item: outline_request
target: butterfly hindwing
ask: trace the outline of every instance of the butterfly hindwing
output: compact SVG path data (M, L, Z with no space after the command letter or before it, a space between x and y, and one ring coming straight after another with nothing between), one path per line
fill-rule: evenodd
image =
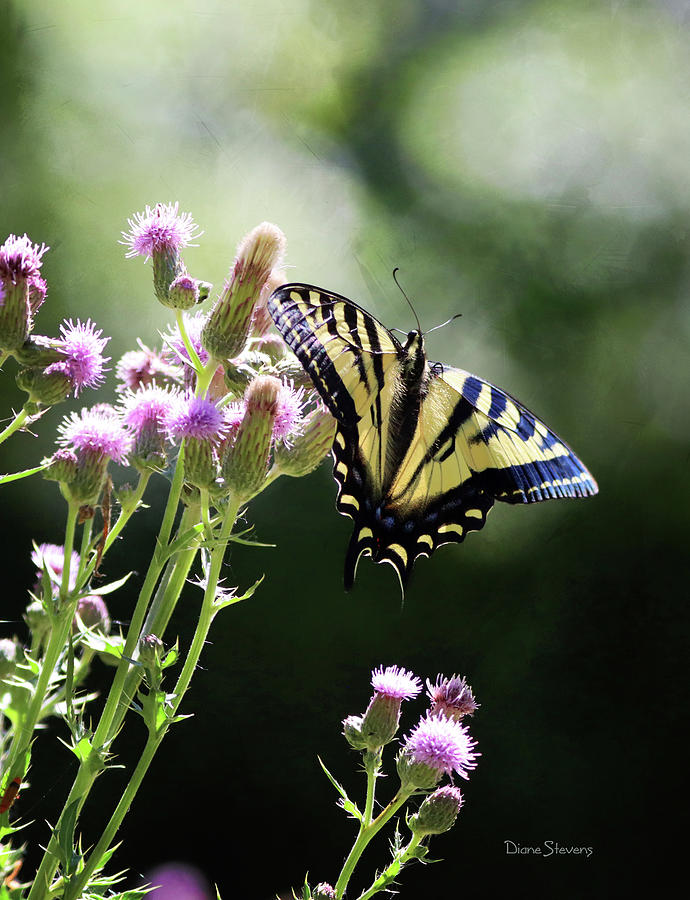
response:
M380 322L348 299L309 285L285 285L273 294L268 304L279 331L299 359L338 423L333 449L338 510L355 521L345 563L345 588L353 584L359 557L369 555L377 562L389 562L397 571L403 590L418 556L430 556L441 544L462 542L467 533L481 529L494 502L526 503L555 498L590 496L598 491L595 480L570 448L525 407L504 391L462 370L426 361L422 334L411 331L404 347Z

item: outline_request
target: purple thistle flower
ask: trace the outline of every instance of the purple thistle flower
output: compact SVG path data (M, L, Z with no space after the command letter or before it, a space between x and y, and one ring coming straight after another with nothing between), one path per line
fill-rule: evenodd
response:
M179 392L174 389L153 385L142 386L136 391L130 391L123 397L121 405L125 424L136 431L149 424L155 424L162 429L167 428L167 421L179 401Z
M169 204L158 203L152 208L147 205L144 212L137 212L128 222L130 231L122 233L123 240L119 242L129 247L126 257L130 258L139 255L143 256L147 259L151 258L155 252L168 253L176 253L181 247L196 246L190 242L201 235L190 213L178 213L179 203Z
M64 565L64 546L50 543L42 543L34 547L30 557L38 571L36 572L37 582L34 590L39 591L44 568L48 573L51 581L56 587L60 587ZM78 553L72 551L70 564L69 589L71 590L75 587L80 558Z
M123 427L120 417L115 409L107 404L99 404L90 409L83 408L80 413L73 412L63 420L58 429L58 444L98 458L108 457L119 463L125 463L132 438Z
M427 690L430 701L430 714L434 715L440 713L452 719L459 719L466 715L472 715L479 706L476 702L471 688L462 677L454 675L449 678L438 674L435 686L427 679Z
M417 696L422 689L421 680L411 672L397 666L390 666L385 668L381 666L372 672L371 684L376 692L391 698L402 700L411 699Z
M16 284L22 280L31 283L45 284L40 276L40 270L42 263L42 257L49 248L44 244L33 244L26 234L21 237L10 234L5 242L0 248L0 279Z
M74 397L78 396L82 387L96 387L104 381L105 364L109 359L102 356L102 351L110 338L101 338L102 331L89 319L83 324L78 318L75 324L70 318L60 325L61 340L57 342L57 348L66 358L47 367L45 371L47 375L57 371L68 377L74 388Z
M435 715L428 714L418 724L409 735L403 748L403 755L413 764L421 764L441 774L456 772L463 778L468 779L468 772L476 767L476 758L479 754L474 751L476 744L465 727L458 721L447 718L441 714Z
M273 429L274 440L280 440L288 446L290 445L290 435L299 435L303 416L303 411L305 404L305 390L302 386L296 391L292 383L283 382L278 396L276 412Z
M174 441L186 438L208 441L214 444L219 444L223 439L228 429L223 412L209 399L192 395L187 395L172 406L167 417L166 425L170 439Z
M139 350L132 350L125 353L116 365L116 377L123 383L116 388L120 393L127 390L136 391L139 387L153 384L163 380L180 380L180 368L165 361L159 352L144 345L138 338Z

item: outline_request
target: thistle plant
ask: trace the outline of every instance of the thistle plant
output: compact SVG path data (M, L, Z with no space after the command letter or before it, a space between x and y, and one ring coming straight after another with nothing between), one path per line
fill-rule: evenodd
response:
M415 861L428 861L429 841L432 836L448 831L455 822L463 802L461 789L453 784L439 784L444 777L457 775L465 780L476 765L475 743L460 720L463 716L473 714L477 707L471 690L464 680L455 675L449 678L439 675L434 685L427 681L429 705L425 714L400 745L395 760L398 779L398 790L380 811L376 811L377 780L385 775L383 761L385 748L395 739L399 729L402 701L413 699L422 691L422 684L418 677L396 665L373 671L371 682L374 693L364 714L349 716L343 721L343 734L350 746L361 754L366 783L364 803L359 805L349 798L344 789L322 764L324 771L340 796L339 806L358 823L357 837L335 883L321 882L312 889L305 880L299 900L342 900L356 867L369 844L410 802L423 797L416 811L406 810L405 823L409 836L404 835L397 824L390 846L391 860L385 868L379 870L357 900L367 900L382 891L390 891L397 883L404 868Z
M106 871L116 847L118 830L165 736L185 715L183 701L217 613L252 596L260 583L241 588L227 585L221 576L229 546L252 544L251 529L237 527L251 501L282 475L300 477L314 470L330 451L336 425L281 338L272 332L265 302L283 281L284 235L276 226L263 222L241 241L225 283L206 313L196 307L210 296L211 284L191 275L181 253L202 235L189 213L180 213L178 204L158 204L132 216L122 237L127 257L143 257L152 270L153 294L172 316L159 348L139 340L113 367L116 384L109 401L83 406L88 390L103 387L111 360L103 355L109 340L91 319L67 318L54 338L34 333L35 318L49 287L41 274L47 246L11 235L0 248L0 364L28 397L0 434L0 442L22 439L49 407L78 398L57 429L54 453L27 470L0 477L0 484L41 474L64 503L63 544L48 544L38 533L31 557L37 569L25 609L26 634L0 639L0 867L6 896L29 899L144 896L148 889L119 890L120 875ZM399 756L400 790L383 812L374 818L374 789L385 747L396 735L401 702L422 690L418 679L395 667L373 673L374 696L364 716L345 720L345 736L362 755L369 784L363 813L346 799L343 805L360 820L360 832L332 894L341 897L368 841L412 798L435 787L445 774L465 775L474 765L473 745L455 714L452 697L464 693L464 714L473 712L471 693L455 679L438 681L427 717L412 731ZM43 837L44 853L35 873L22 870L22 801L30 789L34 744L54 739L45 724L60 719L79 766L60 815ZM128 571L103 582L113 542L127 538L126 526L141 508L151 478L166 480L168 491L157 534L151 536L151 561L137 592ZM96 779L113 769L117 746L138 716L145 723L147 740L117 804L99 834L82 832L82 814ZM422 858L436 821L453 819L462 801L452 785L429 795L415 815L412 842L397 845L392 864L377 877L365 898L384 888L410 860ZM180 647L168 628L171 618L187 583L199 585L202 594L194 634L188 647ZM88 676L96 659L108 663L112 675L99 716L89 716ZM107 603L115 590L133 593L125 631L114 629ZM123 483L118 469L129 465L135 483ZM331 896L323 884L304 896Z

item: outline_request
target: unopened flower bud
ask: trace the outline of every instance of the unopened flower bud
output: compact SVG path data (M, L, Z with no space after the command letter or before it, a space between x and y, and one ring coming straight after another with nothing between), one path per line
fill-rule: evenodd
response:
M336 420L324 406L320 404L302 421L301 431L291 438L290 446L282 442L276 443L274 460L281 473L293 477L301 477L313 471L329 453L333 444L336 428Z
M329 883L322 882L315 887L312 893L312 900L335 900L336 896L334 888Z
M45 367L64 359L64 355L58 348L59 342L55 339L42 335L31 335L20 348L14 351L14 356L21 365L31 367Z
M66 484L70 484L76 476L78 467L76 454L72 450L62 449L55 452L49 461L47 468L43 470L42 474L45 479L56 481Z
M65 400L73 390L72 380L62 371L36 368L26 368L20 370L16 376L16 382L19 388L29 394L30 401L47 406L55 405Z
M456 786L443 786L425 798L418 812L409 819L408 824L411 831L418 836L440 834L450 829L455 822L463 802L462 791Z
M364 750L367 746L367 741L362 732L362 716L348 716L343 722L343 732L344 736L350 745L356 750Z
M41 601L39 600L33 600L27 607L24 614L24 618L33 638L33 642L37 645L41 643L51 627L50 619Z
M13 672L16 666L18 658L18 650L17 643L10 639L0 639L0 678L7 679Z
M186 310L191 308L200 302L198 282L185 272L176 277L170 285L166 306L167 305L172 308Z
M218 459L211 441L192 437L187 437L185 447L185 480L199 488L209 488L214 484L219 473Z
M104 634L108 634L110 630L111 625L107 607L101 596L97 595L89 595L79 599L73 624L73 632L79 631L79 627L78 618L84 627L89 630L96 630Z
M269 223L262 223L246 236L240 244L232 271L204 327L202 334L202 343L209 353L218 360L226 360L236 358L246 346L251 327L253 311L273 267L281 258L285 248L285 237L280 229Z
M257 351L267 356L270 364L275 365L283 359L288 351L287 345L279 335L273 334L266 334L254 345Z
M242 501L249 499L261 490L266 477L281 384L279 380L271 376L260 376L250 383L246 396L246 407L234 441L225 451L222 467L222 473L229 491Z
M139 642L139 661L145 666L150 668L154 667L159 663L164 651L164 645L162 640L155 635L151 634L147 634L142 637Z

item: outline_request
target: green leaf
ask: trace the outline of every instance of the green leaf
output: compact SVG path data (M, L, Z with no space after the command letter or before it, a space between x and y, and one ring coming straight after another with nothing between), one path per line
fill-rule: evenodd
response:
M75 873L81 857L73 848L75 827L79 809L79 800L75 800L64 812L55 832L58 841L59 851L59 856L65 875L70 875Z
M122 578L116 581L98 587L97 591L98 595L105 595L114 592L123 586L129 579L134 572L130 572Z
M0 485L28 477L42 471L47 468L50 463L51 462L47 461L45 463L33 468L10 474L0 475Z
M230 591L225 591L219 590L219 593L214 602L214 608L216 612L226 607L250 598L255 592L266 576L262 575L242 596L234 594Z
M323 762L320 757L317 757L322 769L332 784L341 796L342 800L341 802L343 809L361 822L363 819L363 815L359 810L357 806L348 796L345 790L330 773Z

